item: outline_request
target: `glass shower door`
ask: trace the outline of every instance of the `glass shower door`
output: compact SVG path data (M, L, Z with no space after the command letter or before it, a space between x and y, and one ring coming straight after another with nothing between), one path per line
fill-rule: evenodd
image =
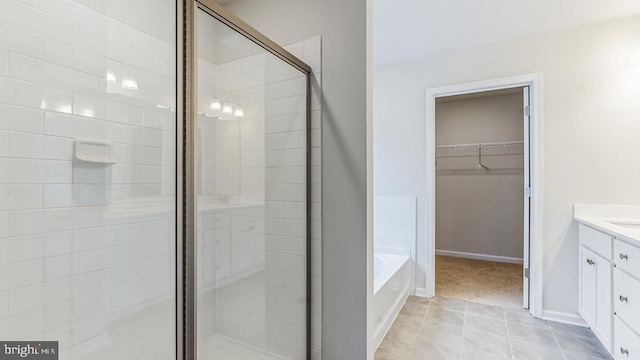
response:
M58 359L176 359L176 354L176 191L176 28L176 0L145 2L110 0L97 1L79 0L3 0L0 20L0 341L30 341L33 347L43 341L58 342Z
M196 226L197 341L198 357L204 359L306 359L307 333L307 76L203 10L198 8L196 18L196 54L197 114L194 127L195 144Z

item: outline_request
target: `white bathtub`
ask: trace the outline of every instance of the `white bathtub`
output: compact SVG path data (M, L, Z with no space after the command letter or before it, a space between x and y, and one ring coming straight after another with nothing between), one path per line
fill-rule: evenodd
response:
M376 253L374 260L374 336L376 347L379 345L405 302L409 294L410 279L411 273L411 262L409 256L380 253Z

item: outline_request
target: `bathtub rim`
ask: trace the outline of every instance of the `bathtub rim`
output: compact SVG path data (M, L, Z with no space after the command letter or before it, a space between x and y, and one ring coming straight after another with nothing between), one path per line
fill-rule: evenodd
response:
M373 336L374 344L374 349L377 349L390 329L393 323L400 313L400 311L411 294L411 282L412 264L410 255L401 255L390 253L386 253L376 252L376 255L381 255L390 259L395 263L386 267L379 278L374 280L375 291L373 297L373 306L376 310L376 301L384 301L379 304L384 304L384 310L380 311L374 310L373 316L370 320L374 322ZM406 277L406 282L403 288L390 303L389 301L387 309L385 297L381 297L380 290L386 289L390 280L398 276ZM382 320L380 323L377 322L380 315ZM404 271L405 275L401 275Z
M378 277L374 278L374 296L378 293L380 289L386 285L389 280L395 275L397 271L409 261L412 259L409 255L403 255L395 254L384 252L376 252L373 257L380 257L385 263L385 267Z

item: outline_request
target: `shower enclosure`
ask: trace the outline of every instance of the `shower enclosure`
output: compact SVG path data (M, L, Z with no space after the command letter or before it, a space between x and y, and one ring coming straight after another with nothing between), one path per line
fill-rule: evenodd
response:
M204 358L304 359L307 355L308 314L307 293L308 186L308 81L309 67L210 1L200 1L187 9L186 45L187 53L185 145L188 164L185 171L187 197L196 201L186 204L186 228L196 229L185 238L188 256L186 260L196 267L188 269L185 281L188 316L196 322L186 321L187 339L195 342L198 356ZM191 339L191 330L196 330L197 338Z
M304 359L309 357L309 117L309 67L212 1L30 0L6 0L0 18L0 342L19 341L24 343L57 342L59 359Z

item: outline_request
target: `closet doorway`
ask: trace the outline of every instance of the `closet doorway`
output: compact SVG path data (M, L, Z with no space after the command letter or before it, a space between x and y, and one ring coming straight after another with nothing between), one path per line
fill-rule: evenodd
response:
M427 229L426 295L454 298L508 308L526 308L534 315L541 316L538 301L541 291L536 284L532 284L532 270L541 271L540 243L532 239L538 235L539 220L531 211L538 211L538 204L533 204L533 183L537 183L541 177L535 176L539 160L532 150L541 151L536 145L539 141L539 124L534 123L532 113L535 83L521 80L500 86L481 86L489 83L469 84L429 90L427 100L427 127L428 137L427 156L434 162L427 165L427 224L432 226Z
M524 215L525 199L522 195L525 181L524 176L524 123L523 119L526 88L506 89L443 97L436 99L436 267L436 296L462 299L497 306L515 308L523 304L528 307L523 295L524 284L522 277L524 258Z

